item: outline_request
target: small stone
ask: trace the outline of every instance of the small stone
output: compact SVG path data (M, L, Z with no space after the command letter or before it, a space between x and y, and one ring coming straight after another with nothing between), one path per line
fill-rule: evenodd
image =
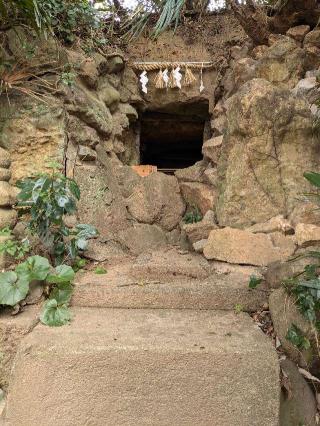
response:
M29 286L29 292L25 300L26 304L29 305L33 305L38 303L41 301L44 291L44 287L42 282L38 281L32 281Z
M268 45L271 46L276 43L282 40L285 41L286 38L287 37L281 34L277 34L271 33L268 38Z
M81 146L83 145L79 146L78 157L79 155L80 160L85 161L95 161L97 157L97 155L95 151L89 147L87 146Z
M248 46L233 46L230 50L231 57L236 60L244 58L248 56Z
M257 46L253 49L251 54L253 58L257 60L262 58L264 55L268 50L268 46L266 45L260 45L258 46Z
M207 239L208 239L209 235L212 230L217 228L217 225L214 223L206 222L202 221L196 223L188 224L183 225L182 229L184 230L188 238L191 243L194 243L200 240Z
M130 122L132 122L138 119L138 113L136 109L132 106L130 104L124 103L120 103L119 106L119 111L127 116Z
M304 47L311 46L320 47L320 31L319 29L315 29L307 34L306 35L304 39Z
M6 253L0 253L0 271L6 268L8 264L8 257ZM3 243L4 243L10 238L7 236L0 236L0 244ZM1 401L1 397L0 399Z
M113 151L117 154L121 154L121 153L125 152L125 147L123 142L117 139L114 142L113 147Z
M314 69L319 67L320 65L320 47L314 46L308 46L304 48L305 54L305 68L308 69Z
M299 223L319 225L320 227L320 210L318 205L310 202L305 203L299 203L294 209L289 217L290 222L292 223L293 227L296 227Z
M0 206L0 229L4 228L5 227L12 227L16 224L17 218L17 211L10 208L1 208Z
M217 169L212 167L205 170L203 175L204 181L204 183L208 184L214 187L218 186L217 185L218 177Z
M204 143L202 147L202 152L204 156L208 158L215 164L217 164L221 153L221 150L223 141L223 137L222 135L210 139L204 142Z
M208 210L204 216L203 217L202 222L208 223L212 223L216 224L216 218L215 214L213 210Z
M255 233L271 233L279 231L284 233L285 234L293 233L293 228L288 220L283 217L282 215L279 215L273 218L272 218L268 221L263 223L259 223L251 226L246 230Z
M117 73L123 70L125 65L124 62L124 61L121 56L115 56L108 60L108 70L110 74L115 73Z
M286 35L292 38L297 41L302 42L307 34L308 34L310 30L310 26L308 25L300 25L290 28L286 33Z
M11 171L9 169L5 168L0 168L0 181L9 181L11 177Z
M309 77L307 78L301 79L292 91L292 93L299 96L300 95L307 95L311 90L315 89L318 85L317 78L315 77Z
M204 248L207 243L207 239L203 239L199 241L195 241L197 242L193 243L193 247L195 251L195 252L199 253L203 253Z
M212 120L211 121L211 129L214 133L216 135L222 135L224 132L226 128L227 122L226 117L223 113L222 115L220 115L216 118Z
M306 247L314 245L319 244L320 240L320 226L310 224L300 223L296 226L295 231L295 233L298 245L304 247Z
M110 111L113 113L118 106L120 101L120 95L118 91L112 86L108 83L106 83L101 87L99 89L99 96L100 100L104 102L107 107L109 107Z
M202 183L203 181L203 175L205 168L205 167L202 161L200 161L189 167L181 169L176 170L175 175L179 181L195 182L199 182Z
M0 181L0 206L3 207L11 206L15 203L16 199L14 188L7 182L3 181Z
M3 168L9 168L11 163L10 156L10 152L0 147L0 167Z

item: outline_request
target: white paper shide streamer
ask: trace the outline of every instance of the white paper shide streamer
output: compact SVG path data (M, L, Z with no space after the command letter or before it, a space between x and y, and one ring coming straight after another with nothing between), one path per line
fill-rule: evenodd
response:
M147 94L148 90L147 89L147 84L149 80L147 76L147 71L143 71L140 75L141 88L143 92Z
M180 89L181 89L181 85L182 75L180 72L180 68L179 66L173 70L173 75L175 80L176 86L177 87Z
M166 89L168 86L169 77L168 74L168 70L167 68L163 71L162 76L163 80L165 84Z
M205 88L203 82L203 68L201 68L200 75L200 86L199 90L201 94Z

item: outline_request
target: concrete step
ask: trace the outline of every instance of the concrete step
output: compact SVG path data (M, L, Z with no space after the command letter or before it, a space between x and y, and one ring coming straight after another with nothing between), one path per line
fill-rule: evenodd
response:
M197 279L185 276L167 277L156 274L152 274L146 277L136 275L131 269L117 266L108 270L108 274L100 275L92 273L85 273L77 276L72 302L73 306L116 308L148 308L171 309L192 309L233 310L236 305L241 305L244 311L253 312L262 307L268 300L268 291L261 288L253 290L248 289L249 276L235 274L228 275L218 274L213 274L203 279Z
M87 425L100 426L192 426L196 425L215 426L277 426L279 409L279 371L277 355L270 341L256 326L248 315L217 311L97 309L89 308L73 308L74 318L70 326L50 328L39 325L23 340L15 360L7 401L5 426L82 426Z

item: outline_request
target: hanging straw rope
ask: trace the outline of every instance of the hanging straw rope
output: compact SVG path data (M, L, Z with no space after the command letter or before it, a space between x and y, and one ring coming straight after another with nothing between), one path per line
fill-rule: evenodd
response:
M182 68L189 68L196 69L207 68L211 68L215 66L216 64L212 62L134 62L130 64L134 68L138 70L153 71L159 70L166 68L171 68L171 69L179 67Z

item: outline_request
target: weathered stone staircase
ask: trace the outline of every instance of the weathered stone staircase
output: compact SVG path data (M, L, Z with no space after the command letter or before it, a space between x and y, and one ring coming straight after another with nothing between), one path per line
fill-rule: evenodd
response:
M218 275L205 270L194 256L175 255L169 251L173 263L181 259L180 269L168 263L166 269L156 256L110 267L107 275L83 274L78 276L73 299L73 320L70 326L51 328L38 325L22 341L15 359L7 400L4 424L10 426L60 426L90 425L94 426L147 425L274 426L278 425L279 401L279 371L277 355L270 341L257 327L246 313L235 314L232 309L236 303L243 304L245 310L253 310L266 300L263 292L248 292L246 280L239 275Z

